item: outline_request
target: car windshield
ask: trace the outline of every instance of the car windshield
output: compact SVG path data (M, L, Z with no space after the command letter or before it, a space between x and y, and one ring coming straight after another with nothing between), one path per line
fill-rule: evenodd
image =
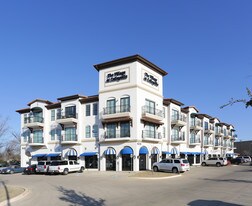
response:
M44 165L44 162L38 162L38 165Z
M189 163L188 160L182 160L183 163Z
M56 162L52 162L51 165L52 166L65 165L69 164L66 162L68 161L54 161Z

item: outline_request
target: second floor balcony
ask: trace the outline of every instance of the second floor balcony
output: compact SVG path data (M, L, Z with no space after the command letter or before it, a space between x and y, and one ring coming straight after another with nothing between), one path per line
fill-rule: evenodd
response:
M29 145L32 146L36 147L37 146L44 146L45 144L44 139L41 135L40 137L30 137L28 140Z
M214 143L214 147L219 148L223 146L221 145L223 145L221 141L219 141L215 140Z
M144 141L157 142L161 141L162 140L162 136L160 132L153 131L149 130L142 130L142 138Z
M190 145L194 146L202 144L201 143L200 136L198 135L191 135L190 139L189 144Z
M185 143L185 136L183 132L182 134L176 135L171 135L171 144L178 144Z
M205 126L204 129L204 133L207 134L214 134L215 132L214 133L214 129L213 125L207 125L209 126Z
M164 115L163 110L156 109L152 107L146 106L146 105L142 107L142 120L154 123L155 124L160 124L160 125L164 123L160 122L164 119Z
M102 119L107 120L112 119L114 119L119 118L117 119L126 118L130 118L131 114L131 109L130 105L118 105L120 106L107 107L103 108Z
M130 139L130 129L125 129L127 130L112 130L104 132L104 134L100 139L100 141L110 142L113 141L125 141Z
M77 144L78 142L78 138L77 134L63 134L61 137L61 144Z
M190 129L193 130L198 131L203 129L202 121L198 119L197 119L193 121L191 121L190 125Z
M78 120L77 117L78 119L78 115L77 113L73 113L61 112L63 113L59 113L57 114L57 118L56 122L60 124L76 124Z
M206 147L214 146L213 145L213 141L209 138L204 138L203 146Z

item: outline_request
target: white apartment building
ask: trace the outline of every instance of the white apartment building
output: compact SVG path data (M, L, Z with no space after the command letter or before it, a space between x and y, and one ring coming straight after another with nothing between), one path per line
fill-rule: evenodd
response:
M21 114L21 167L43 160L73 159L77 160L88 169L104 171L112 170L117 171L129 171L150 170L153 163L167 157L184 157L193 165L201 164L202 159L213 156L225 156L233 154L235 137L233 125L224 123L206 114L201 114L196 107L183 107L183 103L176 100L163 97L163 77L168 73L139 55L135 55L99 64L94 66L99 73L99 94L94 96L87 96L75 95L59 98L56 103L45 100L37 99L29 103L27 108L16 111Z

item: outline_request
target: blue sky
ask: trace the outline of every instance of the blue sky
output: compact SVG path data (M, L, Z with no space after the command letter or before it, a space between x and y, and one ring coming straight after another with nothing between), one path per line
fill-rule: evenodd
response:
M98 74L92 65L135 54L140 54L169 73L164 79L164 97L177 99L187 106L195 105L203 113L218 117L221 121L233 124L237 130L238 138L243 140L252 139L252 129L251 124L252 108L246 109L244 105L239 104L219 110L220 106L228 102L230 98L247 98L246 87L252 88L252 1L248 0L239 1L195 0L182 0L178 1L164 0L157 1L143 0L130 0L124 1L112 0L104 1L100 0L84 1L45 0L41 1L28 0L22 1L8 1L0 0L0 69L1 73L0 88L0 116L9 118L9 126L16 131L20 130L20 116L15 110L27 107L27 103L37 98L53 101L60 97L76 94L91 95L98 94Z

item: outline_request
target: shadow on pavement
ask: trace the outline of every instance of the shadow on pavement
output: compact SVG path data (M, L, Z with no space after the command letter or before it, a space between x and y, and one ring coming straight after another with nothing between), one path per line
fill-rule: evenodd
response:
M7 201L6 205L9 206L10 206L10 197L8 189L4 181L0 181L0 182L3 186L5 192L6 198L3 198Z
M214 179L204 178L204 180L214 181L219 182L225 182L238 183L236 182L243 183L252 183L252 181L250 180L246 180L232 179Z
M241 205L230 203L225 202L216 200L196 200L194 201L193 201L189 203L188 202L188 206L243 206Z
M79 206L85 205L94 206L104 206L105 204L105 200L100 198L98 200L88 196L83 193L78 192L80 193L75 192L75 190L69 190L64 188L64 187L61 186L57 188L59 192L61 192L63 196L59 197L59 199L68 203L72 205Z

